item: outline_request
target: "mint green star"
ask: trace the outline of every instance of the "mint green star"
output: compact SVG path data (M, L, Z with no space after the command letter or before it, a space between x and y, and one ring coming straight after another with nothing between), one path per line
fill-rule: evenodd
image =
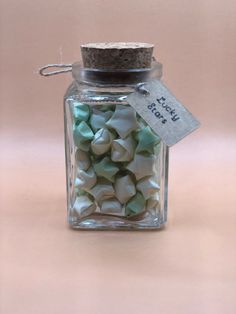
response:
M103 177L107 179L112 182L114 182L114 178L115 174L119 171L119 169L108 157L104 157L101 161L95 164L94 165L94 169L97 175L98 176Z
M136 136L138 143L136 150L136 153L145 152L154 153L154 148L160 141L160 137L153 132L149 126L147 126L138 131L138 132Z
M75 125L74 130L73 136L75 145L76 146L81 149L85 151L88 151L90 147L90 141L93 139L94 135L92 131L88 125L84 120L77 125Z
M143 210L145 206L145 200L141 193L137 192L135 196L129 200L127 204L126 205L125 212L126 216L131 216L137 214L138 214L143 211Z
M89 117L90 113L90 110L88 105L82 103L75 101L77 102L73 102L73 115L76 122L83 121L87 121Z

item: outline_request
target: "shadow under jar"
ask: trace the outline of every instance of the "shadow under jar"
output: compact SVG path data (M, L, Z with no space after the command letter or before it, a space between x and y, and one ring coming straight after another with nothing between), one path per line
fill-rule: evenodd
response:
M140 84L154 78L161 79L162 65L152 59L153 46L148 44L124 43L114 43L112 44L90 44L82 46L83 66L78 63L73 64L72 69L74 81L68 89L64 99L67 191L68 222L71 227L79 229L156 229L161 227L167 220L168 147L162 142L160 138L128 103L127 98Z

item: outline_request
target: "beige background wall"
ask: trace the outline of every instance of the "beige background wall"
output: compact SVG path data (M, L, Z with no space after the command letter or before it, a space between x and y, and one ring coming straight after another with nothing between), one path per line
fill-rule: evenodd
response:
M1 130L0 183L0 255L0 314L63 313L99 314L124 313L189 313L232 314L236 312L236 252L235 248L236 232L235 162L236 154L236 104L236 2L232 0L148 0L144 1L84 0L57 1L49 0L0 0L0 126ZM69 74L50 78L40 78L37 73L39 67L48 63L70 63L80 59L80 44L95 41L141 41L155 43L156 49L155 56L164 64L164 80L177 97L202 121L202 128L171 149L170 171L169 222L167 229L161 232L141 233L106 233L74 232L66 228L65 205L65 186L62 105L63 94L71 79Z

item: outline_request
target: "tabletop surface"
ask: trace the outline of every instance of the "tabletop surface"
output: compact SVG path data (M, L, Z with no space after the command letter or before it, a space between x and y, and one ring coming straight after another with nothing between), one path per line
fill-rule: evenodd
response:
M24 141L20 136L15 143L4 140L5 150L1 157L1 255L0 266L1 295L0 314L55 313L59 314L70 313L100 314L123 313L213 313L236 313L236 252L235 248L236 232L236 217L235 168L236 146L234 140L222 138L219 146L219 139L207 138L200 139L203 134L199 133L185 140L171 149L169 181L169 214L167 227L163 230L147 232L74 231L67 227L66 220L64 149L62 141Z

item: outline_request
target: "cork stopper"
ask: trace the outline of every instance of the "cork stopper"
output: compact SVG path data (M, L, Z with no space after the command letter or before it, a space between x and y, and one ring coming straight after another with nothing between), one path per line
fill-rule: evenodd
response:
M153 44L132 42L113 42L109 43L90 43L81 45L81 49L83 64L84 67L94 69L119 70L136 69L151 68L152 56L154 46Z

